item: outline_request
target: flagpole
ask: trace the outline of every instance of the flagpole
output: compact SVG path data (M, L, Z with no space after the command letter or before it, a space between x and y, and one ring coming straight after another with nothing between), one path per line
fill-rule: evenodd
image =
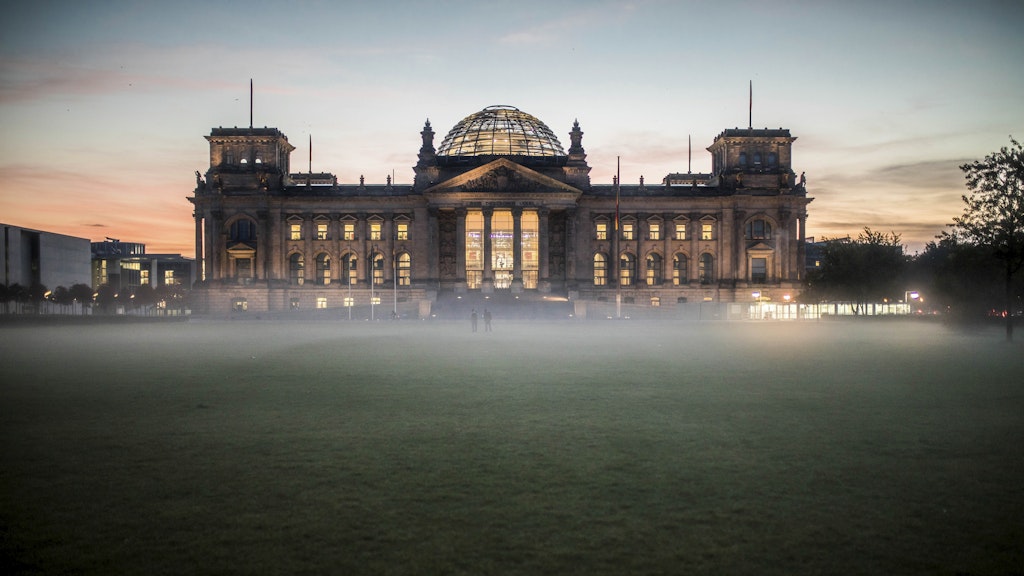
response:
M748 129L752 129L752 80L750 80L749 89L749 99L748 120Z
M618 253L619 233L619 200L621 185L621 170L620 157L617 155L617 168L615 188L616 197L615 198L615 227L613 241L613 256L615 264L613 268L616 274L615 282L616 286L616 319L621 318L621 272L620 268L621 264L620 257Z
M250 129L254 128L253 127L253 81L254 80L250 79Z

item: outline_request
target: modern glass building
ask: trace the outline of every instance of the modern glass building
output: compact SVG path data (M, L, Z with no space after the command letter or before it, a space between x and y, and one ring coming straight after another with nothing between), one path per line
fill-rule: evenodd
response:
M199 312L338 309L343 315L425 317L445 309L445 302L482 298L518 303L552 301L568 303L576 317L605 316L624 305L660 314L688 304L748 302L754 292L760 302L796 298L803 280L806 209L811 200L792 168L791 146L796 139L785 129L727 129L706 149L712 154L712 174L672 173L656 184L616 182L592 185L578 121L571 126L567 150L545 122L512 106L489 106L458 121L435 148L431 123L424 124L412 184L340 183L331 173L297 173L290 170L291 143L277 128L214 128L209 135L210 164L204 175L197 171L193 196L198 283L193 302Z

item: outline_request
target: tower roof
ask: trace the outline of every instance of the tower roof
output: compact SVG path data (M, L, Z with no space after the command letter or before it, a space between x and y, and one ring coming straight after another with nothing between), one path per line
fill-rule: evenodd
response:
M465 118L454 126L441 143L436 155L443 157L491 156L565 157L566 154L554 133L539 119L512 106L497 105L488 107Z

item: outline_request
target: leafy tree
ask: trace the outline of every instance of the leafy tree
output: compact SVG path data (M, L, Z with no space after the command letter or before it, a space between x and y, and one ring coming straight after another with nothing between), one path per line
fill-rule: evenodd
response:
M97 290L95 300L102 311L109 313L111 309L117 301L117 293L115 289L108 284L102 284Z
M20 312L20 304L23 304L29 300L29 295L28 288L18 283L12 283L7 288L7 303L12 301L16 303L15 312L16 313Z
M69 289L63 286L59 286L52 292L52 298L54 302L61 306L61 313L66 313L69 306L71 306L74 300Z
M821 268L809 274L807 280L807 289L802 297L806 301L845 301L853 303L855 314L869 302L880 302L886 299L895 300L902 297L905 291L901 283L907 264L899 234L891 232L887 234L865 228L856 240L833 240L825 243Z
M94 292L90 285L78 283L80 284L75 284L70 287L69 291L74 301L77 301L81 303L83 307L83 313L85 306L91 306L94 298Z
M962 318L974 318L983 316L994 309L1002 307L1002 263L986 248L965 240L957 234L944 234L935 242L928 243L924 251L911 262L913 286L925 288L930 300L936 307L946 310L952 316Z
M1013 285L1015 276L1024 264L1024 148L1011 136L1011 145L988 155L982 160L959 166L965 175L969 193L962 196L965 206L962 216L955 218L953 227L967 239L990 250L994 257L1003 263L1004 297L1004 309L1006 317L1006 340L1013 341L1014 315L1018 308L1015 304Z
M132 302L135 307L142 308L147 310L156 303L157 299L154 288L148 284L143 284L136 288L133 294Z
M48 290L46 286L38 282L34 282L28 290L28 300L35 306L37 314L41 312L41 303L46 300Z

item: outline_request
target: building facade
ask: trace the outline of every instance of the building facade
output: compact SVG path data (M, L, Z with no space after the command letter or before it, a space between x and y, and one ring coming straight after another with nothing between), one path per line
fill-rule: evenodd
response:
M68 288L76 284L89 284L89 239L24 228L0 223L0 270L2 283L9 286L17 283L27 288L38 283L51 289L61 286Z
M542 121L513 107L492 105L456 123L436 148L429 120L423 128L412 184L339 183L331 173L292 173L289 154L295 149L277 128L214 128L209 136L210 164L204 175L197 171L193 196L198 284L192 300L198 312L241 310L274 312L301 309L374 310L375 304L406 317L431 315L446 299L478 296L571 302L577 316L600 315L612 304L664 310L695 302L747 302L755 292L760 300L788 300L798 295L804 274L804 240L809 196L792 168L791 146L796 139L785 129L728 129L719 134L710 146L712 174L669 174L660 182L591 184L579 122L570 127L568 150Z
M91 247L92 288L97 289L105 284L120 292L126 290L130 292L143 285L148 285L154 288L169 286L187 289L193 284L195 261L177 254L147 254L145 244L109 239L102 242L92 242Z

